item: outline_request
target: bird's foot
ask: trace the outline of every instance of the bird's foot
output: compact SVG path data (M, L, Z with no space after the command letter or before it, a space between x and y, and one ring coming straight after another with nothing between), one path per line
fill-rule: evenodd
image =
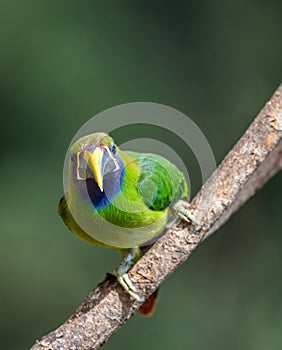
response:
M126 292L132 297L136 300L140 302L144 302L145 300L145 299L139 296L135 287L129 277L127 273L125 273L121 276L117 276L117 279L118 281Z
M197 225L201 226L201 224L189 210L189 203L185 201L181 200L177 201L172 208L173 210L179 218L184 220L187 222L191 223L191 222Z
M115 270L114 273L116 276L118 281L125 291L132 297L136 300L140 302L144 302L145 300L137 294L137 290L130 279L127 273L128 271L140 257L140 252L139 248L131 248L127 253L119 265Z

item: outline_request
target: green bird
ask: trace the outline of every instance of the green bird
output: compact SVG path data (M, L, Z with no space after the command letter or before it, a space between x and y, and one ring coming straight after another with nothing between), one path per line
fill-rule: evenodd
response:
M64 197L60 200L58 212L67 227L83 240L91 244L115 249L120 253L123 259L115 271L118 280L125 290L134 298L140 301L144 301L137 293L126 273L141 256L142 247L147 245L163 233L172 212L184 220L197 222L186 207L187 202L177 201L188 196L188 187L183 173L173 164L163 157L155 154L124 151L119 148L108 134L100 132L82 137L70 147L70 156L68 190Z

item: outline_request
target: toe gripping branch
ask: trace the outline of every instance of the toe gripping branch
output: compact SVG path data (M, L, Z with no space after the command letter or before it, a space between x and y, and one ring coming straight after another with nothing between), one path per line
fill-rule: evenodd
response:
M181 219L185 220L186 222L191 223L191 222L197 225L201 226L201 224L190 211L189 208L189 203L185 201L181 200L180 200L174 204L172 208L172 211Z

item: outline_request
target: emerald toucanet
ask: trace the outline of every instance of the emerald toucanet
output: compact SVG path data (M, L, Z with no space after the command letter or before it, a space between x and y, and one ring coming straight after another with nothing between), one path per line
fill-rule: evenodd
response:
M144 301L139 297L127 275L127 271L139 258L141 254L141 247L151 242L163 232L172 211L183 219L197 222L187 209L177 200L188 197L188 187L183 173L173 164L161 156L154 154L123 151L116 146L113 139L106 133L99 132L82 137L70 147L70 156L68 190L60 201L58 211L62 219L68 228L86 242L96 245L116 249L124 259L115 271L118 280L123 287L131 296L140 301Z

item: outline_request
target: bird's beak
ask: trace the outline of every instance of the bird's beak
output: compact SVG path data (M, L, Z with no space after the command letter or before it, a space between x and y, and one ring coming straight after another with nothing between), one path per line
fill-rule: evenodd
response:
M89 157L88 160L89 165L93 173L94 177L94 178L101 192L103 192L103 184L102 165L102 161L104 153L103 149L97 146L93 152L87 152Z

